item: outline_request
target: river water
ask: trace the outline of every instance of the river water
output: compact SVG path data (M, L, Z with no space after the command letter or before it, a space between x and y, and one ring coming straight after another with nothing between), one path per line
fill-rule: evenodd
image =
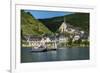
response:
M79 60L89 60L89 48L69 48L57 49L56 51L52 51L40 52L31 52L31 48L21 48L21 63L37 62L41 62L54 61L67 61L72 60L70 61Z

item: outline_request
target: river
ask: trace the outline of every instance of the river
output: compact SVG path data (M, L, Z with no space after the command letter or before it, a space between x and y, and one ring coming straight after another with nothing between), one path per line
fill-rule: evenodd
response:
M21 63L37 62L41 62L54 61L67 61L72 60L70 61L79 60L89 60L89 48L67 48L63 49L65 48L61 49L58 49L53 51L39 52L31 52L31 48L21 48Z

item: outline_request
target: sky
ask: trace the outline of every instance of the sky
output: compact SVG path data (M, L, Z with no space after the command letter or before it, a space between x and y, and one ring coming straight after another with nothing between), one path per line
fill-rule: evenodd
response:
M72 12L66 12L54 11L46 11L34 10L26 10L24 11L29 12L37 19L41 19L50 18L54 17L67 15L72 14Z

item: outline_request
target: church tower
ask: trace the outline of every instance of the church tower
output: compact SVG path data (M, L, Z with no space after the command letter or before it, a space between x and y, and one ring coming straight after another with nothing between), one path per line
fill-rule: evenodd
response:
M64 16L64 20L61 25L59 29L60 32L62 33L66 32L67 26L66 22L66 18Z

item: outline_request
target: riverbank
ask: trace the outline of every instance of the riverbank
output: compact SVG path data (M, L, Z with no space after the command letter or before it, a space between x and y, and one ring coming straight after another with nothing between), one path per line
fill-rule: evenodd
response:
M65 48L63 49L68 48L89 48L89 46L84 46L86 47L80 46L69 46L65 47L60 47L56 49L62 49ZM33 48L29 46L24 46L24 47L22 45L21 49L22 48ZM50 49L50 48L49 47L49 49Z
M56 47L58 48L84 48L89 47L89 45L79 44L75 44L67 45L69 44L65 45L67 44L61 44ZM30 45L26 45L25 44L21 45L21 47L26 48L32 48L34 46ZM47 44L47 48L49 49L54 47L51 45L48 46Z

